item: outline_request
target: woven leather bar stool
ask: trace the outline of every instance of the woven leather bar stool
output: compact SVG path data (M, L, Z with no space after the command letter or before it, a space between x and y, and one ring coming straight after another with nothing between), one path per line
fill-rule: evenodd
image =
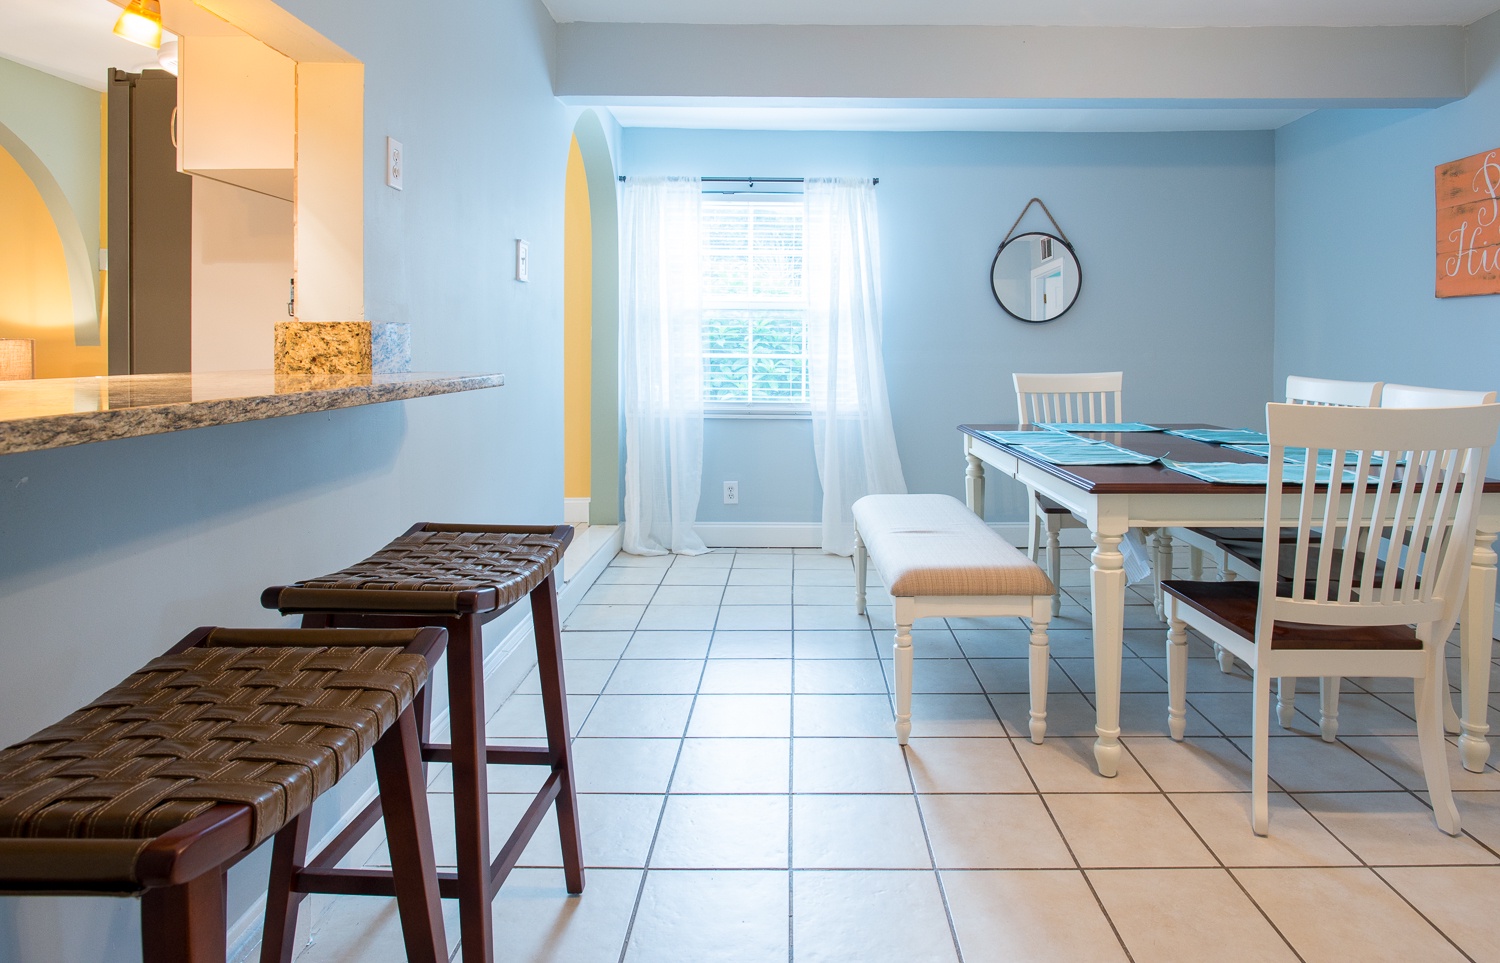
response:
M424 760L452 763L458 872L438 874L442 897L458 899L465 961L494 960L491 900L546 814L555 803L567 892L581 894L584 882L565 697L560 630L554 571L573 535L571 526L504 526L420 523L362 562L330 575L266 589L261 602L286 614L303 614L303 626L441 626L449 631L447 671L451 745L430 741L430 704L420 707ZM546 747L486 746L482 625L530 596L547 739ZM552 770L493 861L490 857L486 766L495 764L542 765ZM297 879L297 888L310 892L389 894L393 882L389 871L332 867L372 825L377 810L363 812Z
M0 754L0 893L141 895L142 945L145 963L222 963L226 957L225 880L226 869L269 837L306 836L310 804L372 749L398 881L397 893L408 959L434 963L447 959L413 705L442 641L442 631L352 632L203 628L87 706ZM274 875L267 920L284 926L274 958L289 960L295 903Z

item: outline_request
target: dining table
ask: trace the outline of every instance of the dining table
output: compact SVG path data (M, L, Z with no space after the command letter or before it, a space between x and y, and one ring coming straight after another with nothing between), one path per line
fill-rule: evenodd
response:
M1115 776L1120 760L1120 696L1127 579L1121 545L1128 530L1194 527L1262 527L1267 513L1265 484L1229 484L1202 480L1153 460L1147 464L1057 464L1043 457L1051 428L1010 424L960 424L966 464L965 487L967 506L983 518L987 472L995 471L1064 506L1088 528L1093 543L1090 590L1096 709L1095 763L1101 776ZM1492 546L1500 526L1500 479L1485 479L1460 624L1461 661L1459 743L1461 762L1469 771L1482 772L1488 758L1488 706L1497 558ZM1216 429L1210 424L1132 425L1136 430L1089 430L1091 426L1071 426L1068 433L1078 438L1101 441L1141 455L1184 463L1265 463L1265 456L1167 432L1173 429ZM1281 524L1295 525L1299 492L1294 488L1282 497ZM1038 432L1039 442L1029 447L1017 432Z

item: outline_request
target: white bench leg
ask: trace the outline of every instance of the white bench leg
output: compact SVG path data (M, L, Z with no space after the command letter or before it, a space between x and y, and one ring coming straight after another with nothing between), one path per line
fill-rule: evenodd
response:
M856 526L855 532L854 561L856 588L856 608L857 614L864 614L866 610L866 591L867 551Z
M1028 648L1029 662L1030 713L1029 726L1031 741L1037 745L1043 742L1046 730L1046 706L1048 693L1049 653L1048 629L1054 596L1038 596L1033 598L1031 620L1030 644Z
M914 619L910 599L896 598L894 607L895 641L893 654L895 686L895 728L898 745L907 745L911 727L911 709L913 678L913 654L911 630Z

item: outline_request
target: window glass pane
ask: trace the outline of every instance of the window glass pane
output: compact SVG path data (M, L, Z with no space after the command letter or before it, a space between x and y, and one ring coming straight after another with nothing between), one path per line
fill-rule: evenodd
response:
M739 195L703 200L702 262L705 317L703 329L705 400L711 403L800 405L807 404L807 368L802 240L804 206L800 200Z

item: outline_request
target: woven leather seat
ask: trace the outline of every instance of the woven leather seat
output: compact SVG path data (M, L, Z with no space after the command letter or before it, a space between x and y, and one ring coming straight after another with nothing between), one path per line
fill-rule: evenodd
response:
M403 791L387 785L405 753L416 776L415 721L409 709L428 678L427 656L440 644L442 632L371 632L201 629L94 701L0 754L0 892L143 893L143 940L146 960L223 960L223 874L229 865L266 839L304 821L312 802L374 749L389 814L400 823L392 847L416 886L402 895L409 956L427 960L445 952L422 784L414 779ZM177 926L155 917L164 904L183 909L196 926ZM401 719L411 732L401 746ZM183 928L194 930L184 946Z
M447 668L451 746L430 741L430 706L419 700L424 760L453 763L457 872L438 874L442 896L459 900L461 939L466 961L493 960L494 942L491 900L547 812L555 804L567 892L581 893L584 881L565 697L554 571L574 533L570 526L508 526L420 523L369 557L329 575L265 589L261 603L284 614L302 614L304 626L404 627L439 626L448 629ZM547 736L546 747L485 745L484 670L481 626L527 597L530 601ZM380 812L372 803L291 883L298 892L388 894L395 883L391 871L341 868L335 865L358 841ZM541 765L552 770L496 857L491 861L486 766L496 764ZM303 851L293 848L286 858L301 859Z
M539 586L559 561L572 532L563 538L552 528L510 527L428 525L413 528L368 558L338 572L268 590L262 598L266 605L286 611L351 612L387 611L409 613L474 613L509 608Z

